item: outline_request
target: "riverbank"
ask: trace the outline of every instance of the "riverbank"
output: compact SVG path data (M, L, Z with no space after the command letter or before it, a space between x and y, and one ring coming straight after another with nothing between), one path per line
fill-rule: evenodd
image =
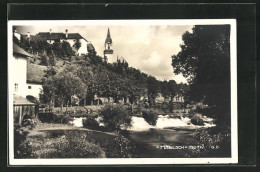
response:
M113 140L118 135L114 133L96 131L84 128L80 128L72 126L73 125L62 124L38 123L34 128L25 127L21 128L20 132L22 131L24 138L21 143L15 157L18 158L106 158L106 153L101 147L99 143L108 140Z

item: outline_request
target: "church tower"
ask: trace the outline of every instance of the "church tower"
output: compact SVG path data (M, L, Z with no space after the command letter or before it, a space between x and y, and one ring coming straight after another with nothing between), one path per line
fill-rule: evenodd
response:
M109 27L108 29L107 36L105 40L105 46L104 55L104 59L106 59L108 63L112 63L114 62L113 55L112 43L112 39L111 37Z

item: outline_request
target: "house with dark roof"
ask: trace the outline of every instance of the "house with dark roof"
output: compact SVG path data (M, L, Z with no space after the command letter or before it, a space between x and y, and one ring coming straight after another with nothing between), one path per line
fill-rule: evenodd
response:
M19 96L26 97L27 93L26 90L27 90L26 86L27 70L27 57L31 56L24 50L16 44L14 42L13 47L13 59L12 57L13 63L12 64L13 72L10 74L12 75L11 78L13 82L14 90L14 94Z
M27 81L26 79L27 85L27 96L32 96L39 100L40 94L42 90L43 79L45 74L46 69L47 71L47 66L38 65L34 64L28 64L27 67Z
M35 103L31 102L27 99L26 100L27 92L27 87L26 83L27 73L27 57L30 57L30 54L29 54L15 43L13 43L13 57L10 59L12 63L11 70L9 77L10 81L14 87L13 86L14 90L10 89L11 93L13 93L13 118L14 126L21 125L22 125L24 120L27 118L34 118L36 115L37 107Z
M78 33L69 33L67 29L66 28L65 33L53 33L51 29L50 28L50 32L40 32L35 36L38 36L45 40L50 44L52 44L56 42L61 42L65 41L69 43L72 48L73 46L74 50L76 50L79 55L87 54L88 52L87 48L88 44L88 41ZM77 49L76 47L76 43L79 43L80 45L81 46Z

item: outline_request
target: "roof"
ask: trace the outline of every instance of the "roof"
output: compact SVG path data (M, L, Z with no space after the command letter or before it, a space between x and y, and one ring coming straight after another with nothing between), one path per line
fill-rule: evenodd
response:
M36 105L36 104L31 102L27 99L23 97L16 95L14 95L13 98L13 104L16 105Z
M23 56L29 57L32 55L30 55L24 50L15 43L13 43L13 53L16 53Z
M64 33L56 33L44 32L40 32L36 35L46 40L51 40L64 39L83 39L87 41L87 40L78 33L68 33L68 37L66 38L66 34Z
M107 36L105 42L105 43L109 43L112 44L112 38L111 37L109 27L108 29Z
M42 84L42 80L44 77L46 69L47 71L47 66L38 65L34 64L28 64L27 67L27 82L30 83L35 83Z

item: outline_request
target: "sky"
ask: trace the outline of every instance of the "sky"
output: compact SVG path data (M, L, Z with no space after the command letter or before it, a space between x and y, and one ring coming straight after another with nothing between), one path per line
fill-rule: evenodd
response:
M124 57L130 66L134 67L147 74L155 77L159 80L174 80L178 83L187 83L186 79L181 75L174 75L173 68L171 65L171 56L177 54L180 50L180 44L182 44L182 34L192 29L193 25L121 25L117 26L115 25L97 26L93 25L87 26L58 26L39 25L35 26L16 26L18 33L25 34L29 31L33 36L39 32L49 32L51 28L53 32L64 32L67 28L69 33L78 33L93 44L96 50L98 55L103 56L104 45L108 27L110 32L113 43L112 48L114 51L114 56Z

